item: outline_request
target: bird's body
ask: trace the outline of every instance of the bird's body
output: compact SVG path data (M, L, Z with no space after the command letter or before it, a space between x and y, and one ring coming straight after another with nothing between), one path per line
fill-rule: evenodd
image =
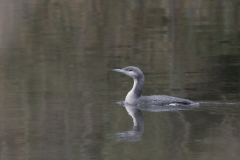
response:
M151 96L143 96L139 97L137 101L133 105L161 105L161 106L164 105L185 105L194 104L194 102L189 100L185 99L178 98L164 95L153 95Z
M134 82L133 88L130 90L125 99L125 102L131 105L159 105L163 106L168 105L175 105L173 106L180 105L193 105L198 103L185 99L178 98L164 95L159 95L145 96L141 96L142 90L144 86L145 78L144 80L144 75L140 69L136 67L132 66L128 66L128 67L121 69L115 69L112 71L120 72L125 74L133 78Z

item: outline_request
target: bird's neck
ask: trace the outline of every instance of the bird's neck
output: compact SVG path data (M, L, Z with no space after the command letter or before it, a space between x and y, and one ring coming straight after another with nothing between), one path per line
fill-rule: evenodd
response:
M144 84L144 76L138 79L134 79L134 84L132 88L127 95L125 99L125 101L129 104L134 104L136 101L141 95Z

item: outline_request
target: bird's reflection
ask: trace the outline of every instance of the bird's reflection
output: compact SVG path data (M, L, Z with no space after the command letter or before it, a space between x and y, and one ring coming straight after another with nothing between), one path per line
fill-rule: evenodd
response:
M122 102L119 103L119 104L124 106L126 109L129 115L132 117L133 121L133 126L131 130L123 132L116 133L117 141L140 141L141 139L141 137L144 131L144 118L143 118L141 110L143 110L153 112L171 111L186 110L190 109L190 108L179 106L136 106L130 105L126 103Z
M129 105L130 104L126 104L124 105L129 115L132 117L133 121L133 126L132 130L118 133L116 134L117 138L117 141L137 141L141 140L141 136L144 130L144 121L141 110L139 109L135 106Z

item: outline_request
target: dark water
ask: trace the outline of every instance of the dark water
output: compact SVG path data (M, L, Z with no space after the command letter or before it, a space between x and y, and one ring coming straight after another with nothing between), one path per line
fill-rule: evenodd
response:
M57 1L51 0L40 1L34 0L0 0L0 134L0 160L71 160L75 159L88 160L93 159L100 160L145 159L180 160L238 160L240 156L240 30L240 4L238 0L188 1L164 0L160 1L150 0L113 1L109 0L90 1L66 0ZM145 73L146 82L143 95L151 95L164 94L193 100L202 103L199 107L184 110L174 109L167 111L145 109L141 110L121 106L115 103L123 100L134 82L128 77L111 71L111 69L125 67L130 65L137 66ZM140 125L134 126L131 113L136 113Z

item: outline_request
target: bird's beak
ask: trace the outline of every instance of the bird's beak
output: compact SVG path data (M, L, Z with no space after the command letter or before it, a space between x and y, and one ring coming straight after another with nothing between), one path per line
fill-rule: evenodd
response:
M124 73L124 70L120 69L113 69L113 71L118 72Z

